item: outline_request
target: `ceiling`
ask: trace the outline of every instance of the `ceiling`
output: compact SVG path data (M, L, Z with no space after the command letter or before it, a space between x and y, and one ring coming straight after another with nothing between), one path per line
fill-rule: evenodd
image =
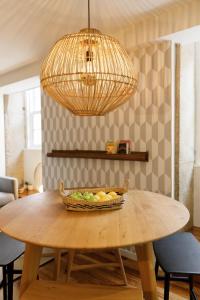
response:
M82 28L87 27L87 0L0 0L0 75L39 60L47 53L52 44L64 34L78 31ZM153 13L152 11L157 10L163 6L175 1L173 0L91 0L91 27L97 28L106 33L112 33L133 23L140 16L148 12Z

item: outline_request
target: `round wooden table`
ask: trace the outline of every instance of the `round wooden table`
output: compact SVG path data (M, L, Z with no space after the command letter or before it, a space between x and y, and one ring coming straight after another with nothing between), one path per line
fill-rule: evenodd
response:
M20 200L14 201L0 210L0 229L5 233L14 238L26 243L26 248L21 287L21 294L25 291L32 281L36 279L42 247L73 249L77 250L96 249L105 249L122 247L135 245L140 273L142 282L143 294L145 299L157 299L155 274L154 269L152 241L156 240L171 234L183 228L189 219L189 212L181 203L170 198L159 194L143 191L132 190L126 195L127 199L122 209L113 211L83 212L74 212L66 211L59 193L55 191L46 192L29 196Z

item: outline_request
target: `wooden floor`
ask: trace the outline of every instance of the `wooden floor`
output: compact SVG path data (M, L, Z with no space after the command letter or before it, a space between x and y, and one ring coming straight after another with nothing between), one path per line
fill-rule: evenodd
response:
M200 241L200 228L198 227L193 227L191 230L192 234Z
M71 282L75 283L75 282L84 284L87 283L95 284L114 285L122 285L123 283L121 275L119 270L117 269L110 270L106 269L95 269L91 270L74 272L72 273ZM171 287L170 294L170 300L178 300L189 299L188 289L186 284L177 284L173 283ZM128 259L123 259L124 261L127 277L129 284L134 286L135 285L140 286L140 280L137 271L135 271L133 262ZM39 275L41 279L53 279L54 262L51 262L40 268ZM66 278L65 268L66 264L67 257L65 254L62 259L61 271L59 281L63 282ZM112 259L114 257L110 254L105 254L90 254L90 257L103 261L110 257ZM19 300L18 294L19 290L20 280L19 280L14 283L14 300ZM163 299L163 286L162 282L158 282L158 291L159 299ZM83 256L77 258L76 262L80 264L85 262L84 254ZM198 296L200 296L200 289L196 287L195 290ZM0 294L0 300L3 300L2 291L1 289Z

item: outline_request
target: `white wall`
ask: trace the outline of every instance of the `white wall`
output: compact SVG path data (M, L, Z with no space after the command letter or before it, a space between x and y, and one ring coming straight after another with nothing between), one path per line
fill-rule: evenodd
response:
M5 174L5 143L4 126L4 114L3 95L0 95L0 176L4 176Z
M14 83L16 87L20 81L29 80L29 78L32 78L39 75L40 71L40 66L41 62L36 62L31 64L30 64L21 68L16 69L5 74L0 75L0 87L2 87L13 84ZM26 89L31 87L28 86L28 88L26 85Z
M193 215L193 225L197 227L200 227L200 187L199 183L200 177L200 166L195 166L194 169L194 198Z
M180 92L179 129L179 200L190 210L191 216L191 221L192 223L193 207L193 181L194 161L195 121L195 88L194 90L195 82L195 47L194 43L188 44L181 45L180 58Z
M6 171L6 175L18 178L18 182L20 185L23 181L24 175L23 151L25 146L25 114L24 107L25 103L24 94L24 93L20 92L4 96L4 117L5 125L4 123L5 131L5 153Z
M34 184L34 171L36 167L42 160L41 149L25 149L24 152L24 181L26 181L32 184Z
M200 125L200 120L199 116L200 108L200 42L199 42L195 44L195 60L196 64L195 71L195 95L196 105L195 126L195 158L194 179L194 216L193 220L194 222L194 226L200 227L200 184L199 186L200 178L200 129L199 131Z
M5 74L5 76L0 76L0 176L4 176L6 174L5 167L5 139L4 118L4 95L9 95L27 90L28 89L34 88L39 86L40 84L39 78L38 73L39 75L39 69L38 64L34 65L31 65L26 68L24 68ZM28 176L29 180L31 177L29 178L29 174ZM34 74L34 77L30 77L33 76Z
M200 166L200 129L199 131L200 125L200 119L199 115L200 109L200 41L197 43L195 43L195 91L196 105L195 124L195 133L196 131L195 138L195 164L198 166Z
M39 75L32 77L23 77L23 79L19 81L20 80L16 81L10 79L12 79L12 76L9 78L12 83L8 83L9 82L9 80L6 85L2 86L0 84L0 92L2 95L5 94L9 95L15 93L26 91L26 90L34 88L39 86L40 84Z

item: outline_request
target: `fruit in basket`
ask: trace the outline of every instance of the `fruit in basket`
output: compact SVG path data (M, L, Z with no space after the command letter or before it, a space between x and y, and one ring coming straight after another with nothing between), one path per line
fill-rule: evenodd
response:
M95 199L94 194L89 192L85 192L83 193L79 192L75 192L70 195L73 199L80 200L94 201Z
M93 193L89 192L84 192L82 197L83 197L84 200L90 201L94 201L95 199Z
M97 195L101 198L105 196L107 194L103 191L99 191L96 195Z
M79 192L75 192L70 195L70 197L74 198L72 199L81 200L82 198L82 194Z
M98 202L99 200L100 202L101 198L100 196L96 194L95 196L94 194L94 199L95 197L94 201Z
M116 192L112 191L107 194L113 197L111 198L116 198L114 197L118 196Z
M113 200L118 198L121 196L116 193L117 192L112 191L110 192L109 193L110 197L111 196Z
M112 200L112 196L108 194L105 195L107 196L105 196L107 200L108 202L108 200Z
M99 202L107 201L112 200L112 197L109 195L105 193L105 195L103 195L100 197L97 195L99 198Z
M112 191L108 193L106 193L103 191L99 191L99 192L95 194L85 191L87 192L80 193L82 192L75 192L70 195L73 199L80 200L92 201L97 202L101 202L117 199L119 197L120 197L116 192Z

